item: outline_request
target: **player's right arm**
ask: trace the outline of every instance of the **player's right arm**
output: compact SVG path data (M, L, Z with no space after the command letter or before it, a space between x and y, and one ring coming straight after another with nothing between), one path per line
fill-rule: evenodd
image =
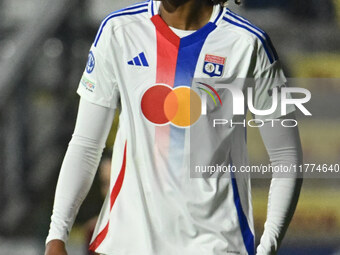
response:
M53 211L49 233L46 242L46 255L62 255L66 254L65 245L70 231L81 204L85 198L91 186L96 173L105 143L113 121L115 111L119 101L119 91L115 76L113 62L112 62L115 57L112 48L112 30L108 24L104 28L103 23L90 50L89 59L77 91L81 98L79 106L75 130L67 150L61 169L56 190Z
M65 245L70 231L81 204L85 198L91 186L98 167L99 163L106 140L111 127L114 115L114 109L101 106L94 104L82 98L80 101L75 130L67 150L61 169L56 190L52 217L49 234L46 241L46 255L62 255L66 254Z

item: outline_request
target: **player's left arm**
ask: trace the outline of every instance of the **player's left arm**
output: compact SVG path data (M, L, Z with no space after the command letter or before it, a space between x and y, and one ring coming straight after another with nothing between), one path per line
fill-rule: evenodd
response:
M295 172L283 175L279 173L274 174L270 186L268 202L267 217L265 224L264 232L261 238L260 244L257 249L257 255L268 255L277 254L281 242L285 234L296 208L302 184L302 178ZM269 156L272 166L277 167L285 166L289 168L292 166L302 164L302 152L298 128L296 127L289 127L289 128L278 125L272 127L271 123L265 123L265 125L260 128L260 132ZM294 113L291 113L284 118L290 119L295 119Z
M279 124L279 121L274 121L274 128L271 121L265 121L269 119L296 119L294 114L295 108L293 105L288 105L286 110L287 116L282 116L280 95L281 97L281 93L279 87L284 86L287 82L279 61L276 51L269 39L268 35L264 34L265 41L256 40L254 48L254 64L253 76L255 79L254 105L256 109L261 110L270 109L273 103L274 97L273 89L277 88L278 107L272 114L265 116L255 116L256 119L260 119L264 121L264 125L260 128L260 132L271 162L272 166L277 167L293 167L302 164L302 152L299 134L298 127L285 127ZM265 224L264 232L257 250L257 255L270 255L277 254L280 244L285 234L296 208L302 184L302 178L293 172L288 174L277 173L273 174L269 193L267 213L267 218Z

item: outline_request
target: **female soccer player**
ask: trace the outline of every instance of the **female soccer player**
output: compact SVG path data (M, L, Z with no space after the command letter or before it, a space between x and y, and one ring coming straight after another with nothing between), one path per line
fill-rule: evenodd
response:
M229 91L215 90L211 83L242 81L235 84L245 93L247 89L245 78L252 79L255 84L253 88L254 107L261 110L270 108L275 89L286 82L276 53L267 34L246 20L225 7L226 0L172 0L154 1L150 0L112 13L102 22L90 51L87 65L79 86L78 93L81 97L75 130L64 159L57 186L50 230L46 242L46 255L66 255L65 244L79 208L90 188L108 135L117 105L121 106L120 123L114 147L110 191L106 198L89 248L99 254L114 255L175 255L215 255L236 254L263 255L276 254L296 206L302 181L296 178L285 179L274 176L271 183L267 218L263 235L256 252L255 247L249 176L235 173L224 175L219 174L206 178L193 178L190 174L191 165L196 159L211 165L242 167L247 164L245 127L239 124L222 130L211 127L211 117L218 113L238 121L240 116L233 115ZM297 127L287 128L278 125L272 126L272 122L265 122L260 130L273 166L287 166L301 163L302 155ZM193 86L193 78L212 78L201 84L200 91L208 91L219 104L208 102L205 116L201 115L200 93ZM270 119L282 118L280 110L271 114ZM287 118L292 119L294 108L287 108ZM193 137L190 129L201 132L198 137Z

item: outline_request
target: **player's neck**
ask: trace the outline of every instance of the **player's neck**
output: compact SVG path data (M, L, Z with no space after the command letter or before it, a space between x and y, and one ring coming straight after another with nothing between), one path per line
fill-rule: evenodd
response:
M160 14L164 21L170 26L178 29L187 30L197 30L204 26L204 25L208 23L212 13L213 5L209 3L209 1L196 0L178 1L169 0L165 0L161 2L160 10Z

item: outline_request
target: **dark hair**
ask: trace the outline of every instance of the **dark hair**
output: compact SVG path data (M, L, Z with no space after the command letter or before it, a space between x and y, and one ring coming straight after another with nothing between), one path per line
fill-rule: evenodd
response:
M223 5L229 0L212 0L213 4L215 5L219 4ZM236 4L241 4L241 0L234 0Z

